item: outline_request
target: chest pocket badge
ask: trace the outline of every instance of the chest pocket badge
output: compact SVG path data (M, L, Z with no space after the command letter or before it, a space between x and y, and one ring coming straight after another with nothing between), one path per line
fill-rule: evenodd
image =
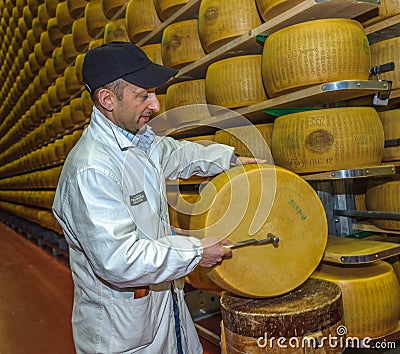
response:
M142 203L147 201L146 195L145 195L144 191L143 191L136 194L130 196L130 205L132 206L136 206Z

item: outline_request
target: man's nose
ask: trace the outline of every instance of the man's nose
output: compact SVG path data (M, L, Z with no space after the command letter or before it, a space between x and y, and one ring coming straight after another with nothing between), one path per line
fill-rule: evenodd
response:
M148 108L155 112L159 112L160 110L160 104L157 97L155 93L150 93L150 99L149 103Z

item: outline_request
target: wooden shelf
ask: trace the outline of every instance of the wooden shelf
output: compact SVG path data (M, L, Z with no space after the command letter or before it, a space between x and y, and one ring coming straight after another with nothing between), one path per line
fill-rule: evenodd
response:
M382 228L377 227L371 223L363 222L361 223L357 223L358 230L362 231L366 231L376 233L380 233L391 234L400 236L400 231L392 230L380 229Z
M387 19L382 20L369 26L365 27L365 31L369 40L370 44L371 44L387 39L391 38L398 37L400 32L400 13L394 16Z

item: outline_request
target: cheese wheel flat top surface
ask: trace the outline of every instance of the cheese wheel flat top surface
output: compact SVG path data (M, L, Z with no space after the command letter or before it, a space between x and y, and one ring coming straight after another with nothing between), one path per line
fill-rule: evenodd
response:
M233 332L246 336L258 338L265 335L279 337L295 337L317 332L339 322L343 316L343 308L340 288L334 283L318 279L310 278L302 286L290 293L276 298L268 299L249 299L240 297L224 292L221 297L221 310L224 325Z
M233 242L254 238L259 240L267 238L269 232L279 237L279 244L265 244L234 249L232 259L226 259L210 271L209 276L220 287L235 294L252 297L270 297L282 295L301 285L313 272L321 260L327 241L327 225L325 212L318 196L308 183L295 174L285 169L264 164L266 165L247 165L234 168L212 179L201 192L201 200L193 207L190 226L192 234L198 237L211 236L226 237Z

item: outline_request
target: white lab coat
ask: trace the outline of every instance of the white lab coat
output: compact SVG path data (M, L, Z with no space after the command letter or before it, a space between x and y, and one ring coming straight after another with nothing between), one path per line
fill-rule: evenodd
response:
M148 154L134 144L95 107L90 124L68 156L61 174L53 205L53 212L63 228L70 251L70 265L74 281L74 304L72 320L74 339L77 353L93 354L98 353L177 353L171 285L177 295L180 313L183 353L202 353L202 349L189 312L184 301L183 277L194 269L201 259L202 251L199 240L191 237L171 235L165 189L165 179L187 178L194 174L203 175L213 175L229 169L234 148L217 144L204 147L195 143L177 141L170 138L155 137ZM134 299L134 287L150 285L149 295L138 299Z

